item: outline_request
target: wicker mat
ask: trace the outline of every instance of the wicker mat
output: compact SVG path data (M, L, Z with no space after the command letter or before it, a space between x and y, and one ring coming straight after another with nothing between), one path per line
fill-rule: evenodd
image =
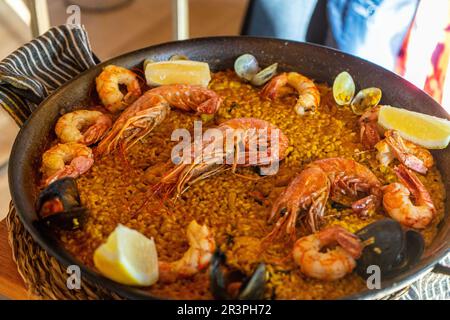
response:
M106 289L91 283L83 278L80 290L69 290L66 286L67 276L66 269L54 258L50 256L37 244L26 230L16 214L14 206L10 203L10 208L6 219L9 236L9 240L13 254L13 258L17 265L18 271L22 277L27 287L30 294L41 299L56 299L87 300L110 299L118 300L123 298ZM409 290L405 288L391 295L385 297L382 299L398 299Z
M26 285L28 290L31 295L41 299L69 299L73 300L104 299L121 299L119 296L82 278L81 290L69 290L66 285L68 275L65 268L54 258L50 256L37 244L26 230L16 214L14 206L10 203L10 208L6 220L9 236L9 240L13 255L13 258L16 263L18 270Z

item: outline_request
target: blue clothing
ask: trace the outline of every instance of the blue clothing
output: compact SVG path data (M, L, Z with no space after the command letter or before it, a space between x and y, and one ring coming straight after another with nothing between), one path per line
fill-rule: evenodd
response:
M307 29L310 21L311 16L317 3L317 0L302 0L298 1L282 0L253 0L250 6L251 16L248 22L248 30L244 32L249 35L253 35L280 38L290 40L305 41Z
M301 41L312 41L327 45L374 62L388 69L393 70L395 66L395 61L415 13L419 0L283 0L253 0L251 7L252 13L246 29L242 31L246 34L266 36ZM307 36L315 29L322 29L327 36L323 41L315 41ZM318 7L325 2L323 13ZM315 19L310 24L310 20L313 15Z

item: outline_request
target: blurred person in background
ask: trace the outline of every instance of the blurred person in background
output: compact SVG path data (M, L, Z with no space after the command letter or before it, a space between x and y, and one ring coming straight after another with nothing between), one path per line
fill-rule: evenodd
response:
M373 62L399 74L429 94L450 113L450 69L449 65L450 49L450 0L284 0L250 0L241 34L273 37L299 41L307 41L330 46Z

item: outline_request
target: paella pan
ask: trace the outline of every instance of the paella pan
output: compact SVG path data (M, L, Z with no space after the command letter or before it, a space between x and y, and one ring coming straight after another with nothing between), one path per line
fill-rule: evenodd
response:
M14 200L25 224L40 243L64 262L82 265L86 275L129 297L200 299L254 298L259 299L325 299L355 296L375 296L380 289L367 291L368 266L380 266L383 291L412 280L411 276L428 271L448 247L445 221L446 183L445 150L429 152L430 148L442 148L439 139L420 140L394 121L398 116L422 119L422 115L401 112L401 107L422 111L414 106L424 102L440 119L417 120L440 122L446 131L445 114L426 96L395 76L366 62L325 48L274 40L223 38L170 44L144 50L110 61L83 75L49 98L33 116L19 137L15 149L24 148L28 150L10 170ZM32 133L46 138L36 146L24 142L23 138L40 116L46 118ZM231 147L213 151L205 140L195 141L197 133L204 139L209 133L216 136L215 145ZM201 47L206 45L216 49L203 53ZM218 49L236 44L224 53ZM25 172L35 178L23 181ZM189 142L180 147L181 136ZM393 90L392 83L405 91ZM199 157L194 151L196 145L201 152Z

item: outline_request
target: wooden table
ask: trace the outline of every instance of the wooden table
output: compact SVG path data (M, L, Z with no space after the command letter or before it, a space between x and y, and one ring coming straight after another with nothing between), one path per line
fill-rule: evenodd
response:
M15 299L28 299L32 298L27 292L25 285L21 277L18 272L15 264L12 257L11 249L8 242L8 238L6 224L4 220L0 224L0 298Z

